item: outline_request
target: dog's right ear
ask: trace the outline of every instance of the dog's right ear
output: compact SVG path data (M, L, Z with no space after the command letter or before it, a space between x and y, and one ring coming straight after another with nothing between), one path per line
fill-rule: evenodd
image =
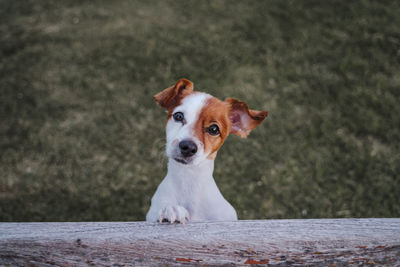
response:
M155 99L159 105L160 106L166 109L169 109L179 104L181 99L182 99L189 94L193 92L193 83L190 81L186 79L182 78L183 79L178 80L176 84L162 91L154 96Z

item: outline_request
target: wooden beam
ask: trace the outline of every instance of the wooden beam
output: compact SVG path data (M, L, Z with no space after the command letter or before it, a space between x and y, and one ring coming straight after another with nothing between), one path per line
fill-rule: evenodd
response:
M189 223L185 225L173 224L157 224L142 222L92 222L70 223L0 223L0 265L47 266L58 265L62 266L91 265L97 266L156 265L176 265L197 264L210 266L259 264L282 265L294 264L305 265L344 266L350 264L368 264L400 266L400 219L313 219L309 220L268 220L204 223Z

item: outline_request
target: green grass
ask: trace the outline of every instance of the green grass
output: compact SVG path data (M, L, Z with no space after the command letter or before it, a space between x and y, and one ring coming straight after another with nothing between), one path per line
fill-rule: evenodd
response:
M269 110L269 117L246 139L230 136L217 157L214 176L223 194L236 208L241 219L349 217L399 217L400 212L400 4L396 1L173 1L25 1L0 0L0 221L143 220L153 194L166 172L166 160L163 155L165 115L151 97L183 76L192 80L196 89L210 93L220 98L235 97L246 101L251 108Z

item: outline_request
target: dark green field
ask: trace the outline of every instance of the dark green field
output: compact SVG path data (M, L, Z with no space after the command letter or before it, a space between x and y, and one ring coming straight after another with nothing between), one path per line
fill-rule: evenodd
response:
M152 96L182 77L192 80L197 90L208 92L220 98L235 97L247 102L252 109L267 109L270 116L246 139L230 136L217 156L214 176L223 194L237 210L241 219L351 217L400 217L400 1L92 1L0 0L0 221L35 221L144 220L153 193L165 174L167 161L164 155L164 139L165 113L155 103Z

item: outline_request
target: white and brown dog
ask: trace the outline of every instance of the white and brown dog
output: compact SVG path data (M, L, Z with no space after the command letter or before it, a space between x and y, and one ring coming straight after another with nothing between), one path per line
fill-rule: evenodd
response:
M213 178L214 160L218 151L229 134L234 134L244 138L264 120L268 113L264 111L249 110L245 102L230 98L222 101L208 94L193 91L193 83L185 79L180 79L174 86L170 87L155 95L155 99L161 107L168 111L166 129L166 154L168 158L168 173L157 189L151 201L151 206L145 220L152 222L177 222L184 223L189 221L232 221L237 220L237 215L235 210L225 199L220 192Z

